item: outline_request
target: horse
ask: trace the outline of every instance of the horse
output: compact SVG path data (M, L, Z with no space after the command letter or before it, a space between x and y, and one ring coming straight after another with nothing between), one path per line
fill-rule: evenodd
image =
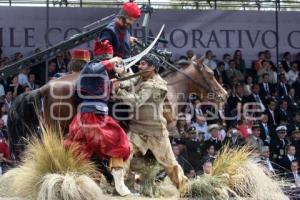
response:
M8 114L8 129L10 140L12 145L20 143L20 138L30 136L34 129L39 126L39 121L37 115L41 115L45 122L50 125L58 122L59 126L65 134L68 132L68 126L76 113L77 113L78 103L75 93L75 88L76 82L79 77L79 73L72 73L50 81L39 89L22 94L17 97ZM161 75L167 82L169 92L168 92L165 105L164 107L166 111L164 114L171 128L175 126L176 120L176 115L180 109L176 108L179 102L186 102L189 94L194 93L204 97L208 94L214 94L219 101L225 102L227 98L227 93L217 81L214 77L213 71L200 61L196 62L189 62L183 63L184 67L175 71L167 70L167 72Z
M203 60L200 59L194 62L190 61L184 61L178 63L182 70L170 71L165 74L162 74L163 77L167 82L168 91L166 101L164 107L164 116L167 120L169 133L173 135L176 131L176 125L179 112L187 112L183 109L190 104L188 100L191 94L193 94L199 97L201 102L208 102L208 105L213 104L215 105L215 108L219 107L225 103L228 97L226 90L218 83L214 76L214 72L207 66L203 64Z
M76 113L77 101L74 94L75 83L79 76L79 72L75 72L65 75L58 79L52 80L40 88L19 95L14 101L8 113L7 123L10 143L12 149L15 150L15 145L24 144L23 138L27 138L37 133L37 128L40 126L41 120L48 125L58 125L62 132L66 133L68 125L75 114Z

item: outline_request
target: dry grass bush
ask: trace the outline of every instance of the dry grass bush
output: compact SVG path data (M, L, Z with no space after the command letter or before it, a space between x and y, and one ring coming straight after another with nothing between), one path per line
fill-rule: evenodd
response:
M250 160L250 156L251 152L247 146L239 148L230 148L225 146L214 163L212 176L201 176L191 181L188 195L192 197L200 197L206 199L238 199L261 200L282 200L289 199L283 193L280 187L281 183L264 172L263 167Z
M57 129L49 127L43 127L42 132L41 139L34 137L30 140L26 150L24 159L19 167L10 170L0 178L0 197L19 197L29 199L49 200L60 199L88 199L96 199L103 195L101 190L94 181L100 176L96 170L95 166L91 163L82 158L84 155L75 154L76 146L74 146L69 149L64 148L62 133L57 131Z

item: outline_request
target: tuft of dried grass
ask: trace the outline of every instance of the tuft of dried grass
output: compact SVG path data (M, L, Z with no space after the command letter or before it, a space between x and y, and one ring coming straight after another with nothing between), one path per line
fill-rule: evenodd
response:
M289 199L282 191L281 187L282 183L271 177L267 175L263 167L257 164L250 160L249 159L246 163L237 170L237 174L232 176L230 183L233 185L229 186L242 198L257 200L287 200Z
M63 181L67 183L74 182L82 175L94 178L101 177L96 170L96 167L90 162L84 159L84 155L75 154L76 146L66 149L63 143L63 135L59 130L51 127L46 127L42 126L42 133L41 138L36 136L31 139L25 152L25 156L22 163L19 167L9 170L4 176L0 178L0 197L18 197L32 199L36 199L42 186L47 179L44 178L51 174L57 174L56 179L55 178L48 182L49 186L54 183L59 186L58 180L62 181L69 178L69 181ZM62 190L67 188L63 188L64 185L60 185ZM67 174L72 174L72 176L68 176ZM56 190L58 188L53 186ZM12 189L7 189L8 188L14 188Z
M226 177L218 176L207 176L203 175L205 176L199 176L190 182L188 196L194 198L200 197L204 199L211 200L224 200L229 198L229 193L226 188Z
M289 198L284 195L280 187L281 183L267 174L264 170L263 167L251 160L250 156L251 152L248 147L235 148L231 149L226 145L214 163L212 176L201 176L190 182L189 196L194 197L200 197L206 199L236 199L259 200L277 200L279 199L284 200Z
M251 153L251 152L247 146L245 146L237 148L231 148L227 145L222 148L222 150L215 161L214 160L213 169L213 175L218 176L220 176L224 174L228 174L230 176L235 175L238 169L245 164L245 163L248 159Z

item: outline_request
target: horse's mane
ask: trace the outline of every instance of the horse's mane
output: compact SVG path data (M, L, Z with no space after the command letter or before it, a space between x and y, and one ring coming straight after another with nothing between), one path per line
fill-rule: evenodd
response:
M181 70L185 68L190 65L191 65L191 62L186 60L180 60L176 62L173 66L177 68L179 70ZM168 67L160 74L162 78L166 77L172 74L174 75L177 73L175 72L179 72L177 70L170 67Z

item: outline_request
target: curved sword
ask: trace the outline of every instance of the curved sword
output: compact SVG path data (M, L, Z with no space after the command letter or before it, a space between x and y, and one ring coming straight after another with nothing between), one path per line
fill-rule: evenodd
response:
M118 77L117 81L121 81L119 82L131 79L142 75L146 73L151 72L151 70L144 70L146 71L141 71L125 77L119 78Z
M148 47L143 51L137 55L134 56L127 59L124 59L123 62L126 63L131 62L128 64L125 65L127 66L124 66L125 71L126 70L128 69L135 64L144 56L153 48L157 41L160 37L165 26L164 24L163 24L157 36L156 37Z

